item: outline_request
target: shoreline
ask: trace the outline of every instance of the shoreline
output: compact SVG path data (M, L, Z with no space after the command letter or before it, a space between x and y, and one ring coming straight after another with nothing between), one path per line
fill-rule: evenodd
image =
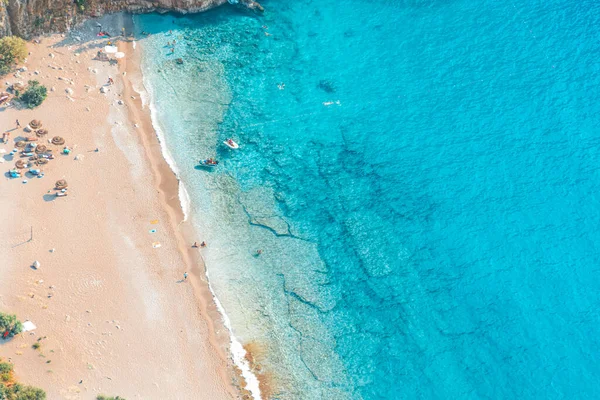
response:
M142 101L141 94L134 87L133 79L140 80L137 82L143 85L141 66L140 48L134 50L133 42L121 41L125 53L130 55L130 62L125 58L123 63L119 65L122 79L124 83L124 100L130 115L130 121L138 121L139 126L138 130L146 156L152 168L154 184L160 194L163 204L169 215L171 224L174 230L180 253L184 256L184 262L189 268L195 296L199 304L202 317L209 325L209 341L224 361L229 361L226 349L229 338L222 334L221 314L216 305L207 280L203 279L206 267L199 248L191 248L191 243L195 242L196 233L188 220L180 198L181 182L164 156L163 150L164 146L160 141L153 125L149 109L145 110ZM223 377L229 377L228 371L219 371Z
M228 316L211 287L207 269L200 249L193 249L190 244L197 241L198 233L192 224L190 216L191 209L186 210L184 196L189 200L189 196L178 174L178 168L169 151L164 134L160 135L154 123L154 114L152 103L152 95L147 91L141 69L141 51L143 44L136 42L135 37L132 41L121 41L119 50L131 55L128 63L126 57L120 66L121 76L125 84L125 103L136 121L140 121L144 148L152 166L156 185L159 189L166 208L170 210L171 222L175 229L181 252L186 255L186 263L192 272L194 291L202 310L207 314L205 318L210 325L213 335L209 339L213 345L220 350L220 356L233 363L234 378L239 382L234 384L245 398L261 399L261 387L266 384L253 372L251 353L235 337ZM136 84L141 86L142 93L135 88ZM146 95L147 104L143 103ZM128 15L132 21L132 16Z

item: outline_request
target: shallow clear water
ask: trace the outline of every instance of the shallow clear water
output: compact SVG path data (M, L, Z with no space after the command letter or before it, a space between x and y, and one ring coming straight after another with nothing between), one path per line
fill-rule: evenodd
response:
M455 398L595 398L600 397L598 357L599 311L599 172L598 25L600 4L589 1L379 1L300 0L292 2L264 1L267 11L262 17L228 6L195 16L179 17L150 15L136 17L137 29L153 33L143 43L145 83L153 99L156 119L190 196L193 220L209 245L205 252L211 283L231 320L236 338L253 345L265 374L276 384L275 398ZM213 172L197 168L198 158L216 157L222 162ZM233 136L242 146L237 152L227 149L221 141ZM178 40L172 56L166 41Z

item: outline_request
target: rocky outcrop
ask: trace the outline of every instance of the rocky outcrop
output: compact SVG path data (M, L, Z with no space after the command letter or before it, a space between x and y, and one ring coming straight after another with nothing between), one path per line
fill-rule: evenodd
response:
M90 17L98 17L105 14L124 11L135 13L160 12L170 12L189 13L203 11L220 5L227 2L227 0L0 0L0 36L13 34L25 38L30 38L35 35L50 32L65 32L75 25ZM251 8L256 8L256 2L249 0L241 0L239 4L244 4Z

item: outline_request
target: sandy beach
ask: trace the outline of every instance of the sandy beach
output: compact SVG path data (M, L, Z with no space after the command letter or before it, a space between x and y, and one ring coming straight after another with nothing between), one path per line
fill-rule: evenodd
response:
M0 357L14 362L16 375L21 382L45 389L49 399L93 399L100 393L134 399L227 399L240 397L227 349L228 335L222 324L205 281L200 249L190 248L195 236L184 220L178 198L178 181L164 160L148 114L135 90L141 82L136 51L131 40L113 40L127 56L116 65L93 59L106 42L83 30L78 43L56 34L30 43L26 71L4 77L2 84L35 79L49 88L48 97L40 107L32 110L9 107L0 109L1 130L11 132L10 143L0 144L3 172L12 169L16 160L8 155L19 136L31 136L22 130L32 119L39 119L50 133L41 142L54 136L62 136L72 151L68 156L60 154L62 147L44 143L52 148L56 158L43 167L44 178L5 178L0 181L1 238L0 253L0 311L16 314L20 320L32 320L38 329L0 343ZM64 178L68 183L67 197L55 197L54 182ZM117 15L110 18L114 31L120 31L127 19ZM40 269L30 268L35 259L40 262ZM41 347L36 351L31 346L39 340ZM23 127L15 128L17 118ZM110 76L115 84L107 85Z

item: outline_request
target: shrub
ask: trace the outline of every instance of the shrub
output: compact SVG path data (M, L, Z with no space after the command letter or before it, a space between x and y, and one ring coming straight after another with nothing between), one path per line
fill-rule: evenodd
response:
M113 397L112 396L110 397L103 395L98 395L96 399L99 400L127 400L124 398L119 396Z
M19 383L14 382L12 371L13 367L11 363L0 362L0 371L2 372L0 375L0 400L46 400L46 393L41 389L29 386L25 386Z
M18 384L16 384L8 389L9 393L7 398L11 400L46 400L46 393L41 389L35 387L29 386L25 386Z
M11 315L2 313L0 313L0 334L3 338L7 337L11 337L18 334L22 331L22 322L18 321L15 315Z
M42 345L38 342L35 342L32 346L33 349L38 350L41 346Z
M0 363L0 374L8 373L12 372L13 368L13 366L11 363L1 362Z
M40 85L38 81L33 80L28 82L28 86L24 93L20 95L19 100L28 108L32 109L42 104L42 102L46 99L47 95L47 89L44 85Z
M18 63L24 60L27 55L27 51L26 42L22 39L15 36L8 36L6 37L0 38L0 75L7 74Z

